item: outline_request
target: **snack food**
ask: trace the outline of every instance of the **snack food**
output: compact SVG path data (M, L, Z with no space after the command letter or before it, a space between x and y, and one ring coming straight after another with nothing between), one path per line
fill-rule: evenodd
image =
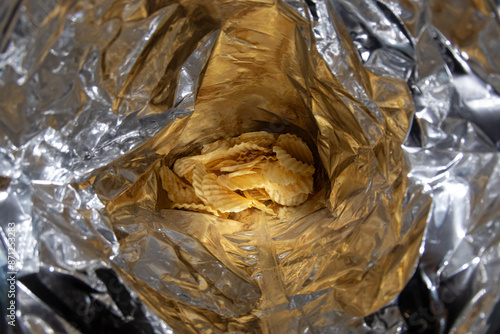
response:
M273 208L281 206L297 206L305 202L313 190L313 175L315 171L312 152L303 140L292 134L276 134L260 131L246 133L234 138L222 139L204 146L195 154L177 159L171 169L167 166L162 166L159 171L162 186L171 202L170 208L190 210L222 216L254 208L271 215L276 214Z

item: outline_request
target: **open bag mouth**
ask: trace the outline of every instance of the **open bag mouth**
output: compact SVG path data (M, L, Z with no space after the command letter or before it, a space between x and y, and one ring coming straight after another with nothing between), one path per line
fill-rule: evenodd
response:
M415 196L406 196L407 167L402 147L409 126L412 109L411 97L404 81L363 73L374 80L372 110L346 91L331 72L313 45L307 45L312 36L305 20L283 3L238 3L220 7L223 15L215 11L216 4L207 5L204 14L221 24L198 80L192 114L169 125L146 144L115 162L117 168L148 150L156 152L157 158L137 180L115 198L106 194L112 191L110 184L120 187L120 171L97 176L94 185L105 204L120 245L121 270L132 276L142 298L170 324L177 317L191 330L205 326L198 317L212 319L210 326L222 331L274 332L279 329L294 331L297 319L320 315L310 304L321 304L324 309L362 317L374 312L396 297L409 279L417 263L429 201L424 201L416 220L405 218L406 203L414 201ZM265 163L249 171L260 177L284 175L285 171L305 172L309 179L294 179L311 184L304 192L276 195L268 185L279 185L274 180L264 185L272 203L267 205L254 199L249 193L228 191L231 173L224 172L225 164L245 152L240 149L253 144ZM298 165L293 169L281 158L292 151L283 141L288 135L306 146L311 157L310 165L289 156ZM261 138L246 142L241 138L258 134ZM305 195L303 200L293 204L293 196ZM295 306L297 296L310 299ZM269 143L256 143L266 136L273 138ZM195 323L185 314L198 314ZM143 270L155 262L154 270ZM169 254L164 260L159 249ZM128 87L137 85L132 77ZM271 172L275 165L283 171ZM216 145L228 146L210 151Z
M24 331L132 331L194 333L290 333L311 331L462 332L491 327L499 292L492 279L498 271L496 198L499 172L497 146L498 66L492 44L499 25L485 6L458 1L453 8L441 0L426 4L378 1L298 1L244 0L104 1L88 3L78 0L43 4L27 1L19 6L12 1L0 6L8 15L0 17L4 33L0 38L0 211L5 214L5 250L17 259L6 270L17 278L14 319Z

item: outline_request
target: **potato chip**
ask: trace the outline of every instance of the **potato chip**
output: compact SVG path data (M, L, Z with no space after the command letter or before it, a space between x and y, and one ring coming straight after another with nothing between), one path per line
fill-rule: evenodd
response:
M257 157L251 161L244 163L239 164L235 164L232 166L225 166L220 168L220 171L225 172L232 172L243 169L248 169L256 165L264 159L264 155L263 157L262 155Z
M212 171L220 171L220 169L224 167L228 167L236 165L239 163L237 160L218 160L206 165L207 169L211 170Z
M259 201L263 202L271 200L271 199L268 193L262 188L256 188L252 189L248 189L247 192L254 198Z
M263 168L261 173L265 181L268 181L286 185L295 182L297 178L301 176L301 175L285 169L279 162L272 162L267 165L267 168Z
M203 145L202 149L201 150L201 154L204 154L212 152L218 149L228 149L233 146L234 146L236 142L235 142L234 138L226 138L228 139L223 139L207 144Z
M286 185L267 181L264 185L264 187L268 193L271 191L277 191L285 196L292 197L301 193L305 193L308 194L312 192L313 188L313 181L312 177L298 177L294 182Z
M183 177L190 181L191 181L192 171L194 167L198 162L198 160L194 157L183 157L183 158L176 160L173 166L173 172L177 175L181 177Z
M212 208L212 207L201 204L179 204L177 203L172 206L172 208L179 209L184 209L193 211L197 211L203 213L208 213L213 214L219 216L226 217L227 219L227 214L224 214Z
M255 173L251 174L240 175L234 177L230 177L227 175L222 175L218 177L218 182L222 185L233 191L238 190L246 190L250 189L263 187L265 182L261 174Z
M205 154L196 155L182 158L178 160L181 161L177 167L177 162L174 165L174 172L179 173L185 174L190 172L192 167L197 163L201 163L207 166L212 166L227 160L230 160L238 157L239 152L229 152L227 148L218 148L213 151L211 151ZM188 168L188 171L183 171L182 168Z
M294 158L289 154L282 148L278 146L273 146L273 152L275 152L279 163L286 169L306 176L310 176L314 174L315 170L314 166L306 164Z
M202 189L202 183L205 177L208 173L206 169L203 164L199 163L197 163L193 169L192 178L192 185L195 191L195 193L201 200L205 205L210 205L210 203L206 198Z
M257 172L256 170L252 169L243 169L227 174L226 175L231 178L231 177L235 177L243 175L254 174L258 173Z
M258 146L260 145L250 142L244 142L234 146L227 150L228 155L232 156L235 155L237 156L243 153L243 154L247 154L253 152L271 152L270 148L266 147Z
M294 196L290 196L277 190L270 190L268 193L273 201L279 204L287 206L297 206L305 202L307 199L309 195L307 194L301 193Z
M274 161L277 161L276 157L268 156L266 156L263 160L254 166L253 165L252 170L258 171L260 173L263 171L261 170L267 169L270 163Z
M245 133L235 138L235 143L240 143L249 142L258 144L260 146L270 146L274 143L276 139L276 135L274 134L263 131L259 131L257 132L253 132Z
M202 155L195 156L199 162L203 163L204 165L208 165L216 161L222 161L236 158L237 157L239 153L233 153L228 151L232 148L228 148L230 149L223 148L219 148L215 150Z
M194 188L190 185L184 182L177 176L167 167L163 166L159 172L162 183L162 187L167 191L167 195L170 200L175 203L201 203L200 199L196 195Z
M246 209L252 206L252 201L245 198L228 189L222 185L217 182L217 177L213 174L208 174L203 178L202 185L202 191L203 195L212 207L216 208L222 212L238 212Z
M244 191L243 193L246 198L252 201L253 206L258 209L265 212L266 213L271 215L275 215L275 212L270 208L269 208L264 204L258 201L250 195L248 191Z
M309 164L313 164L314 161L312 153L306 143L301 139L295 135L289 133L280 135L276 141L275 146L278 146L282 148L289 154L296 159L304 163Z
M263 152L271 152L270 148L262 147L254 143L241 143L228 148L220 147L208 153L190 157L191 158L208 166L212 166L223 161L228 160L233 160L239 157L240 155L254 152L260 154Z

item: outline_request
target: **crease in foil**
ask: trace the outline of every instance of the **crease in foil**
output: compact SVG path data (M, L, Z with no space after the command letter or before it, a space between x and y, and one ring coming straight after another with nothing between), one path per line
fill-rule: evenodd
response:
M499 306L498 271L498 114L498 9L492 1L368 1L233 1L218 5L203 1L137 2L103 1L8 1L0 3L0 177L0 208L3 245L9 222L16 224L17 322L22 332L87 332L92 330L139 331L162 333L210 330L214 332L305 332L440 333L495 332ZM206 142L259 129L298 133L308 141L325 172L317 178L327 184L315 197L314 205L296 210L289 221L274 222L254 217L245 224L196 213L158 209L157 167L161 160L168 162ZM2 268L7 268L7 248L2 249ZM384 231L392 231L395 242Z

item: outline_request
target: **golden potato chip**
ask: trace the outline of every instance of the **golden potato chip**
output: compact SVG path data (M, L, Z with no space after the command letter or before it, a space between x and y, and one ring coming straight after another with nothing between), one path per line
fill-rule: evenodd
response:
M270 148L262 147L254 143L248 143L244 142L233 146L229 148L220 147L216 149L205 154L198 155L189 157L208 166L212 166L223 161L228 160L233 160L243 154L247 154L250 152L257 152L261 154L260 152L270 152Z
M276 135L274 134L263 131L259 131L257 132L253 132L245 133L235 138L235 142L237 143L250 142L255 143L261 146L270 146L274 143L276 139Z
M232 155L229 151L230 149L223 148L219 148L215 150L202 155L195 156L199 162L203 163L204 165L208 165L216 161L222 161L232 159L237 157L239 155L236 153L232 153Z
M212 207L201 204L179 204L177 203L172 206L172 208L177 209L184 209L193 211L197 211L203 213L208 213L227 218L227 214L224 214L212 208Z
M253 165L252 170L256 171L260 173L261 173L268 168L270 164L277 161L277 158L274 156L265 156L263 160L254 166Z
M181 177L183 177L190 181L192 175L192 171L194 167L198 162L198 160L194 157L183 157L183 158L176 160L173 166L173 172L177 175Z
M309 194L310 190L308 186L305 182L297 182L286 185L279 184L271 182L265 182L264 188L270 196L272 192L277 192L282 195L288 198L293 197L299 194Z
M251 161L244 163L239 164L235 164L231 166L225 166L220 168L220 171L225 172L232 172L237 171L243 169L249 169L254 166L256 165L264 159L264 156L259 156L257 157Z
M179 159L181 162L177 168L177 161L174 165L174 172L185 173L187 172L181 170L183 167L192 168L194 164L198 163L202 163L203 165L210 166L216 165L218 163L238 157L239 152L229 152L229 149L225 148L218 148L214 150L203 154L186 157Z
M313 164L314 161L312 153L306 143L301 139L295 135L289 133L280 135L276 141L275 146L278 146L282 148L289 154L296 159L304 163L309 164Z
M216 174L207 174L203 179L201 186L203 195L212 207L222 212L238 212L246 209L252 206L252 201L245 198L228 189L222 185L218 183Z
M228 167L233 166L238 164L239 162L235 160L218 160L206 165L207 169L208 169L212 171L220 171L220 169L224 167Z
M178 203L201 203L200 199L196 195L194 189L191 185L185 183L177 176L168 168L168 167L164 166L160 169L159 173L161 180L163 189L167 190L167 195L169 199L173 202Z
M306 164L294 158L289 154L282 148L278 146L273 146L273 152L275 152L279 163L286 169L306 176L310 176L314 174L315 170L314 166Z
M244 142L234 146L227 150L228 157L229 156L238 156L241 154L257 153L266 152L271 152L270 148L266 147L258 146L260 145L250 142Z
M307 194L301 193L293 196L289 196L287 193L283 193L277 190L270 190L268 192L272 200L277 203L282 205L289 206L297 206L305 202L307 199L309 195Z
M218 149L228 149L233 146L237 142L235 142L234 138L226 138L228 139L223 139L207 144L203 145L202 149L201 150L201 154L204 154L212 152Z
M285 169L279 162L272 162L267 165L267 168L263 168L261 172L263 177L265 181L268 181L286 185L295 182L297 178L301 176L301 175Z
M252 174L256 174L257 172L256 170L252 169L243 169L227 174L226 175L231 178L231 177L235 177L243 175Z
M205 167L201 163L197 163L194 167L193 169L192 178L192 185L195 191L195 193L201 200L205 205L210 205L210 203L205 196L205 195L202 188L202 183L205 177L208 173Z
M251 174L240 175L233 177L229 177L229 175L220 175L218 178L219 183L224 186L233 191L238 190L245 190L262 187L265 183L265 182L261 174L255 173Z
M258 209L265 212L266 213L271 215L275 215L275 213L272 209L268 207L264 204L258 201L250 195L248 191L244 191L243 193L246 198L252 201L253 206Z
M257 200L262 202L266 201L271 200L271 199L268 193L262 188L256 188L252 189L248 189L247 191L250 195L251 196Z

